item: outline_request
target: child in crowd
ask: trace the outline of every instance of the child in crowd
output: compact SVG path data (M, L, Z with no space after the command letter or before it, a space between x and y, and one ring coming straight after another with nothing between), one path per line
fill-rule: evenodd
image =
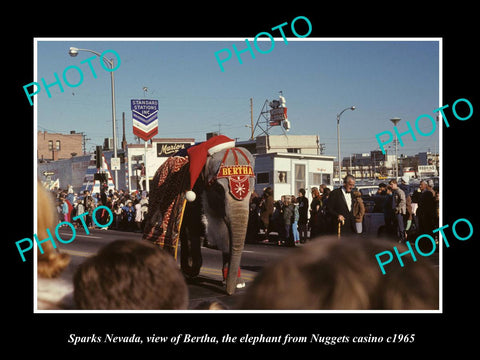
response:
M294 195L292 195L291 198L291 202L293 205L293 210L294 216L293 214L292 232L294 244L296 245L300 243L300 237L298 228L299 214L299 205Z

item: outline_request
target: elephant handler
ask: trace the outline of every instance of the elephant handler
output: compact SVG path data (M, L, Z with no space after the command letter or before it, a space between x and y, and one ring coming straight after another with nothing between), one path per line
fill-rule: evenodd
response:
M341 235L350 236L355 234L355 219L353 215L353 206L352 191L355 185L355 179L353 175L346 175L342 186L332 191L331 192L325 209L332 219L333 232L337 232L338 224L340 223Z
M268 237L269 233L269 229L270 219L273 213L274 209L274 205L273 192L270 186L264 189L262 199L260 203L260 218L264 232L265 236L263 242L266 243L269 241Z

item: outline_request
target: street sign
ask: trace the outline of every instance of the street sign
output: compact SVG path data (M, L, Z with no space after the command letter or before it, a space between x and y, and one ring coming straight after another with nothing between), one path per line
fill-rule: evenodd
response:
M118 158L112 157L111 160L111 170L121 170L120 165L120 158L116 157Z
M142 99L134 100L133 98L131 101L132 118L133 122L133 133L137 136L145 141L149 140L158 133L158 100Z

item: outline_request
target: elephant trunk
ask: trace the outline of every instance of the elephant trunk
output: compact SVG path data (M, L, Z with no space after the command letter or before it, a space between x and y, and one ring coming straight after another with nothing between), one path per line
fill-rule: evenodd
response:
M235 292L237 281L237 276L240 265L245 239L248 222L248 198L241 201L230 199L227 201L228 205L229 215L226 220L229 229L230 241L230 254L228 270L226 281L226 291L230 296Z

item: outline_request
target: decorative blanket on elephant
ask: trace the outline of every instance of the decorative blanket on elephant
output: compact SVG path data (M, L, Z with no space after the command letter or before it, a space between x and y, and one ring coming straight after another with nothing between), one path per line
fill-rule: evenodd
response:
M185 190L187 190L189 185L189 161L188 156L173 156L168 158L157 170L153 179L153 185L149 197L149 210L143 237L144 240L148 240L164 249L176 257L176 250L178 245L180 229L185 203Z
M249 160L240 148L232 148L226 150L217 174L210 182L212 182L219 178L228 178L230 192L233 197L238 200L243 200L246 196L250 195L249 178L255 176L254 172ZM226 165L226 161L229 154L232 154L234 159L235 165ZM246 160L246 165L239 165L238 159L240 155Z
M150 241L169 252L176 258L176 252L178 244L183 214L188 196L196 182L196 180L204 167L208 156L212 156L216 153L225 150L221 164L215 176L209 181L208 185L220 178L227 178L231 195L238 200L242 200L250 194L250 178L254 177L253 169L248 158L242 150L234 147L235 141L222 135L219 135L201 143L180 151L167 159L158 169L153 179L153 185L150 193L149 206L144 232L143 239ZM244 157L245 161L238 161Z

